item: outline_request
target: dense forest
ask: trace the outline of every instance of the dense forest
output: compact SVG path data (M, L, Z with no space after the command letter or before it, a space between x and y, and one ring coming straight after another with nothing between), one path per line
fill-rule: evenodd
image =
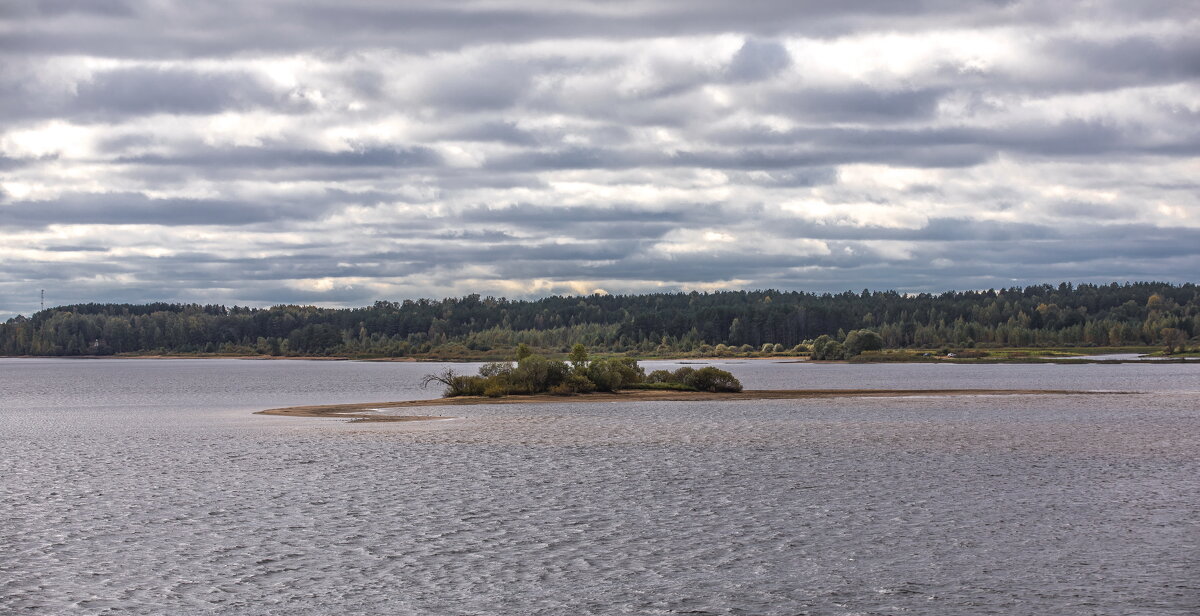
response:
M547 353L567 352L575 342L599 352L627 352L645 355L762 350L787 351L825 335L844 342L848 332L865 329L878 334L887 348L1163 345L1181 347L1200 334L1200 285L1143 282L1105 285L1041 285L1010 289L905 295L894 291L828 294L768 290L630 295L559 296L520 301L474 295L440 300L379 301L370 307L343 309L283 305L266 308L187 304L85 304L55 307L0 323L0 354L49 356L130 353L206 353L321 356L456 358L507 355L520 343Z

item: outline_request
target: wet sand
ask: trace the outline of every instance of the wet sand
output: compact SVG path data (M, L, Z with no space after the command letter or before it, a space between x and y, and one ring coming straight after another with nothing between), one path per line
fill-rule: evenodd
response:
M775 400L854 397L931 397L998 395L1070 395L1108 393L1112 394L1133 392L1096 392L1071 390L1004 389L810 389L806 390L748 390L736 393L723 393L656 390L635 390L612 393L597 393L567 396L544 394L495 398L470 396L409 401L299 406L263 410L255 414L304 417L341 418L364 422L393 422L449 419L452 417L433 415L393 415L379 414L386 410L412 408L466 406L489 404L566 404L630 402Z

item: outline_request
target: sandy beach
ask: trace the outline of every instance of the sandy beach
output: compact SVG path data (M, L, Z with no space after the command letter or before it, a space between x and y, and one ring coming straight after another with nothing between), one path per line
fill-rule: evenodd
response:
M394 409L467 406L493 404L577 404L631 402L780 400L795 399L862 397L930 397L997 395L1071 395L1100 393L1073 390L1009 389L808 389L804 390L750 390L734 393L725 393L649 390L636 390L613 393L596 393L568 396L543 394L494 398L470 396L409 401L298 406L260 410L256 414L302 417L340 418L364 422L391 422L447 419L451 417L436 415L386 415L379 412ZM1127 392L1103 392L1108 393L1131 393Z

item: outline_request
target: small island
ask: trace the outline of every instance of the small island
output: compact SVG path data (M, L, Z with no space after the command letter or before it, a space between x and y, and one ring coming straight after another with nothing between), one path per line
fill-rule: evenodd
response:
M1131 392L1092 392L1072 390L998 389L847 389L743 390L741 383L729 372L709 366L696 369L686 365L674 371L656 370L648 374L631 358L589 358L585 346L576 344L567 362L547 359L519 346L517 362L499 362L484 364L476 375L460 374L451 369L427 375L421 384L426 387L437 384L444 387L442 398L391 402L299 406L264 410L257 414L348 419L357 422L398 422L454 419L438 415L384 415L387 410L437 406L463 406L489 404L518 404L636 402L675 402L810 399L817 398L1012 395L1127 393Z
M685 365L676 371L656 370L647 375L634 358L620 357L589 358L587 348L578 342L572 348L567 361L554 360L532 353L524 343L516 348L516 362L492 362L481 367L477 375L461 375L450 369L424 376L422 387L438 384L444 386L443 397L479 396L497 398L513 395L525 396L543 394L566 396L599 392L615 393L624 390L657 390L718 393L742 392L742 385L731 373L709 366L697 369Z

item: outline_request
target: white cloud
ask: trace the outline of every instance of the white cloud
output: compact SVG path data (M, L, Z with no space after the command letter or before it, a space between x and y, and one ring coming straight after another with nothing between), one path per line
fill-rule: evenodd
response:
M517 295L773 286L834 290L883 280L901 289L926 286L933 270L946 287L977 279L991 263L944 256L945 244L968 235L976 253L1006 260L1023 283L1080 275L1096 278L1136 269L1173 281L1195 276L1161 245L1189 243L1200 227L1200 92L1195 79L1195 11L1100 2L1084 16L1048 4L857 11L831 6L759 14L754 7L646 5L503 3L505 28L484 27L471 13L431 8L415 29L404 5L383 7L348 1L333 7L292 7L263 27L260 17L280 7L244 4L221 12L198 5L148 5L124 22L81 14L65 19L21 13L9 30L35 32L0 51L0 289L4 313L30 310L25 286L53 285L68 275L86 281L75 300L178 299L272 304L271 294L332 305L366 303L374 299L478 292Z

